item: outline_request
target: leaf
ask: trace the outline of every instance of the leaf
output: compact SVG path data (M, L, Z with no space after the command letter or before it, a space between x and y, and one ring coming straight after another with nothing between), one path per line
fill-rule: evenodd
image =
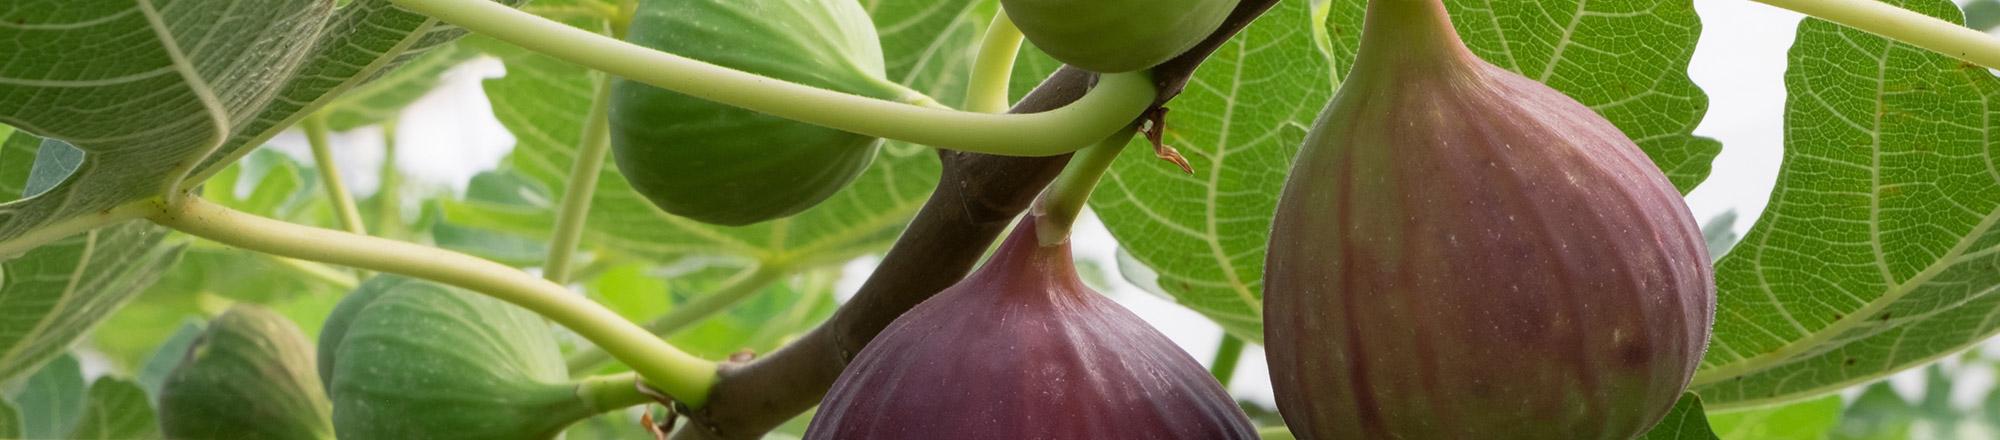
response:
M886 248L927 198L940 169L930 149L890 143L868 171L846 189L820 205L794 217L741 228L718 227L664 214L635 192L614 167L607 167L599 182L585 236L585 244L656 261L670 261L685 255L722 255L777 264L816 265L835 263ZM502 46L487 49L504 61L509 74L485 84L496 115L520 141L505 167L552 189L565 186L593 93L591 76L581 67L515 48ZM967 23L984 23L969 0L944 1L888 0L866 3L877 17L891 78L950 103L963 91L942 91L968 67L969 55L945 48L966 47L973 35ZM479 211L467 206L447 206L446 215L460 222L479 223ZM571 23L589 29L601 29L603 24L583 21Z
M2000 202L2000 145L1990 138L2000 84L1986 69L1818 20L1804 22L1791 53L1785 158L1769 207L1738 246L1717 264L1719 298L1714 337L1693 385L1715 407L1730 408L1796 400L1872 381L1897 371L1928 363L1992 337L2000 326ZM1957 8L1942 0L1892 2L1949 20L1959 20Z
M101 439L105 440L124 439L153 438L159 435L152 408L146 394L137 384L126 380L106 377L97 379L89 388L87 401L75 424L64 438L73 439Z
M22 417L20 412L10 399L0 398L0 438L22 438Z
M10 391L10 400L20 408L21 432L23 438L59 438L83 410L86 387L79 364L74 357L62 356L27 378L19 387Z
M1647 433L1637 438L1645 440L1717 440L1717 436L1711 429L1710 421L1704 413L1701 399L1693 393L1686 393L1674 406L1666 416Z
M0 383L28 373L67 350L75 341L150 284L178 258L184 246L164 244L165 229L150 224L134 222L100 229L59 240L12 259L0 259L0 316L10 317L0 321ZM25 191L33 171L29 168L0 166L0 200ZM16 132L0 149L8 157L16 157L30 144L43 144L31 135Z
M23 247L37 243L9 243L36 232L129 203L193 187L340 93L463 33L394 7L389 0L357 0L335 10L331 1L279 0L261 2L24 0L0 4L0 20L16 25L0 28L0 41L37 41L36 51L18 51L0 74L0 121L41 136L67 141L87 153L83 167L45 195L0 205L0 243Z
M1842 400L1838 395L1827 397L1780 406L1731 411L1709 412L1709 423L1723 440L1824 440L1841 420Z
M388 121L399 115L402 110L437 87L447 71L477 56L480 52L452 44L446 44L433 49L383 76L339 96L320 111L326 115L329 128L336 131L344 131Z
M1261 342L1263 260L1273 209L1298 147L1351 61L1358 41L1363 1L1341 0L1334 3L1323 28L1317 26L1306 2L1283 2L1215 53L1198 71L1168 117L1166 142L1184 153L1197 171L1193 177L1160 163L1143 144L1129 147L1107 176L1091 206L1132 256L1159 272L1158 284L1180 302L1220 323L1230 334ZM1687 1L1488 1L1450 0L1455 24L1474 51L1485 59L1548 84L1591 106L1635 139L1684 192L1704 178L1720 144L1688 134L1704 114L1707 99L1684 74L1698 35L1699 23Z

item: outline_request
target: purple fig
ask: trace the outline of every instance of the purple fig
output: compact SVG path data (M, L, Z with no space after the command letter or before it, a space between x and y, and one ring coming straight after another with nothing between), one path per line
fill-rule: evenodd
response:
M1628 439L1657 423L1679 399L1706 348L1715 304L1712 270L1701 233L1676 189L1631 139L1591 109L1549 87L1478 59L1460 41L1440 0L1371 0L1360 50L1350 75L1308 136L1278 205L1265 272L1265 338L1279 409L1293 432L1303 439Z
M1040 246L1031 216L1024 221L980 270L901 316L863 350L829 391L807 432L807 440L848 439L1049 439L1251 439L1257 436L1247 417L1215 380L1196 361L1131 312L1084 286L1076 275L1068 245Z

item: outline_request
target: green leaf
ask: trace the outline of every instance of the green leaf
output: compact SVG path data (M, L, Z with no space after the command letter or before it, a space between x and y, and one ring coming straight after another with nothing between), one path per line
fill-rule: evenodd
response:
M149 285L177 260L185 245L165 243L166 230L151 224L134 222L100 229L56 241L0 265L0 316L10 317L0 321L0 381L5 381L33 370L41 364L56 357Z
M479 52L452 43L433 49L383 76L339 96L320 111L327 117L328 126L334 131L344 131L388 121L399 115L402 110L437 87L447 71L477 56Z
M1930 362L1992 337L2000 326L2000 228L2000 146L1990 135L2000 84L1986 69L1818 20L1807 20L1799 29L1789 71L1785 158L1769 207L1739 246L1717 264L1719 300L1713 341L1693 384L1712 406L1728 408L1790 401L1830 392ZM1904 0L1891 2L1955 22L1960 16L1953 4L1940 0Z
M83 411L86 389L80 366L75 358L66 355L58 358L30 376L16 388L9 391L10 399L20 408L21 432L23 438L59 438Z
M278 0L253 3L184 1L120 2L113 1L25 0L0 4L0 21L17 24L0 29L0 41L35 41L36 50L17 53L0 73L0 121L42 136L66 141L86 151L85 166L44 195L0 205L0 244L115 207L192 187L343 91L348 90L433 47L451 41L463 32L393 6L389 0L358 0L336 10L330 1Z
M1854 401L1838 423L1837 430L1828 438L1842 440L1906 440L1911 438L1911 429L1917 422L1919 417L1913 406L1898 395L1888 382L1879 382L1867 387Z
M1228 332L1251 341L1261 341L1263 263L1273 209L1299 145L1354 57L1364 1L1336 0L1319 24L1306 2L1282 2L1215 53L1196 74L1168 117L1166 143L1179 149L1196 168L1192 177L1154 158L1149 147L1138 141L1117 161L1091 205L1131 256L1158 272L1157 284L1181 303L1220 323ZM1690 135L1706 110L1706 98L1685 74L1701 26L1686 1L1507 0L1503 1L1446 0L1458 29L1476 53L1492 62L1548 84L1591 106L1635 139L1684 192L1705 178L1720 144Z
M1711 430L1711 423L1704 413L1701 399L1693 393L1686 393L1674 406L1666 416L1647 433L1638 438L1644 440L1718 440L1717 434Z
M65 439L100 439L105 440L153 438L159 436L153 410L145 392L136 384L127 380L107 377L98 379L89 387L87 403Z
M0 398L0 438L22 438L22 417L20 412L12 401L6 398Z
M1842 400L1838 395L1821 398L1779 406L1730 411L1710 412L1708 416L1709 423L1723 440L1824 440L1841 420Z

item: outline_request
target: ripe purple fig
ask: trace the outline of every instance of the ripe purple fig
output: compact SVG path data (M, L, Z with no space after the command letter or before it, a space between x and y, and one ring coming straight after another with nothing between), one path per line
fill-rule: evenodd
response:
M829 391L807 432L807 440L856 439L888 440L907 439L1177 439L1200 440L1257 438L1247 416L1197 362L1137 316L1082 284L1075 272L1068 245L1040 246L1031 216L1024 221L980 270L901 316L863 350Z
M1293 432L1303 439L1627 439L1644 432L1666 414L1682 394L1706 347L1715 304L1712 271L1701 234L1678 192L1633 141L1591 109L1549 87L1478 59L1460 41L1440 0L1371 0L1361 46L1350 75L1308 136L1277 208L1265 273L1265 339L1279 408Z

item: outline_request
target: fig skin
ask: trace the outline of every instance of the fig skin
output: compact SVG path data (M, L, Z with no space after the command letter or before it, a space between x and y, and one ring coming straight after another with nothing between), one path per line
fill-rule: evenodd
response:
M806 440L859 439L1050 439L1257 439L1249 419L1207 371L1164 336L1124 308L1084 286L1076 275L1067 243L1047 247L1039 246L1032 217L1024 221L979 271L907 312L867 345L829 391L807 431Z
M1706 349L1715 302L1712 270L1701 233L1677 191L1636 144L1605 119L1559 91L1478 59L1459 41L1439 0L1375 0L1370 3L1361 49L1351 74L1307 138L1277 208L1265 273L1265 337L1278 405L1291 430L1301 439L1403 438L1414 439L1626 439L1641 434L1663 417L1681 396Z
M333 438L330 404L313 369L314 357L311 344L294 322L272 311L252 305L236 305L212 321L162 384L158 412L163 436L175 439L205 439L250 438L288 440L320 440Z
M1236 0L1001 0L1009 16L1027 39L1044 52L1063 63L1099 73L1119 73L1149 69L1189 50L1216 30L1240 1Z
M404 279L366 297L358 295L344 299L358 303L339 339L330 381L335 433L339 439L470 439L491 440L556 438L569 424L606 410L583 400L571 382L552 331L543 317L499 300L431 282Z
M610 96L611 142L615 164L635 190L665 212L702 222L728 226L743 226L795 215L819 204L859 177L877 154L881 139L761 114L622 79L614 79ZM644 0L639 4L626 41L709 63L820 88L884 99L901 99L902 89L885 79L884 60L873 23L860 4L852 0Z

